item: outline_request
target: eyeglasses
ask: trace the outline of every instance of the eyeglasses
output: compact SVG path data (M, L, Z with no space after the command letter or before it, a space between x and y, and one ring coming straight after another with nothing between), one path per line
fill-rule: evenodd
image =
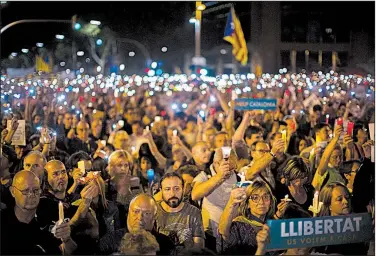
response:
M255 150L253 151L264 153L268 153L271 151L269 150Z
M265 194L261 196L259 195L251 195L250 198L254 203L259 203L262 197L263 202L270 202L271 199L271 195L267 194Z
M16 189L20 192L22 193L22 195L26 196L30 196L32 195L36 196L41 194L42 192L43 191L39 188L31 190L19 190L17 187L13 186L12 187Z

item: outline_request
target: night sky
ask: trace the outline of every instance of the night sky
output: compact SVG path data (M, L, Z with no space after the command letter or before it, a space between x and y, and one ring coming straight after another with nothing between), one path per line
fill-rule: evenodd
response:
M188 22L195 9L195 2L75 2L71 2L9 2L1 9L1 26L20 19L70 19L75 14L89 22L92 19L99 20L114 31L120 36L138 40L146 45L153 57L161 54L160 50L161 46L168 46L170 55L194 50L194 26ZM329 25L334 22L339 29L350 27L355 30L363 30L368 32L374 43L375 2L282 2L282 6L289 6L290 10L317 11L326 10L325 22ZM29 48L34 47L36 42L41 42L52 45L56 42L55 35L60 33L67 35L72 31L69 24L41 24L27 24L17 25L9 29L1 35L1 58L7 57L13 51L20 52L21 48ZM208 49L220 45L227 44L222 40L226 18L222 15L229 11L223 9L221 12L204 16L202 42L203 53ZM245 37L249 42L250 32L250 2L235 2L235 9L241 21Z

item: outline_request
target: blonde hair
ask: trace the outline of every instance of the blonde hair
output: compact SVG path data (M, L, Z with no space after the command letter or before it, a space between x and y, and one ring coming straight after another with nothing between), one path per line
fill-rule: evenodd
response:
M121 242L120 248L120 252L125 254L128 255L134 255L137 253L140 255L144 255L148 253L155 252L159 251L160 249L159 245L155 237L149 232L144 230L140 230L140 231L133 233L126 233Z
M251 195L257 190L262 189L266 189L267 191L270 195L271 199L270 206L269 210L266 215L266 219L267 219L271 218L274 214L277 201L273 194L271 189L268 184L263 181L259 180L257 180L247 187L246 192L246 200L241 203L239 207L239 214L247 218L249 218L250 212L249 205L248 203Z
M108 169L111 176L111 169L123 160L124 160L129 163L130 169L130 171L132 171L133 165L133 159L130 153L125 150L116 150L109 156L108 165Z

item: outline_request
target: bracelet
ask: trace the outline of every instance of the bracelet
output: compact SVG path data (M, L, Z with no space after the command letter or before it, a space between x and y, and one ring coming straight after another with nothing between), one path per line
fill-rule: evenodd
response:
M276 158L276 155L271 151L269 152L272 157L275 158Z
M276 219L280 219L280 218L275 212L274 217Z

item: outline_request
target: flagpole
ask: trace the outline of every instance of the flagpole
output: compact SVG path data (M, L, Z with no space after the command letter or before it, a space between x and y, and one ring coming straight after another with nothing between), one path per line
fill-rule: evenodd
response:
M202 11L200 11L198 7L203 3L200 1L196 1L196 13L195 32L195 55L196 57L200 57L201 55L201 29L202 15Z

